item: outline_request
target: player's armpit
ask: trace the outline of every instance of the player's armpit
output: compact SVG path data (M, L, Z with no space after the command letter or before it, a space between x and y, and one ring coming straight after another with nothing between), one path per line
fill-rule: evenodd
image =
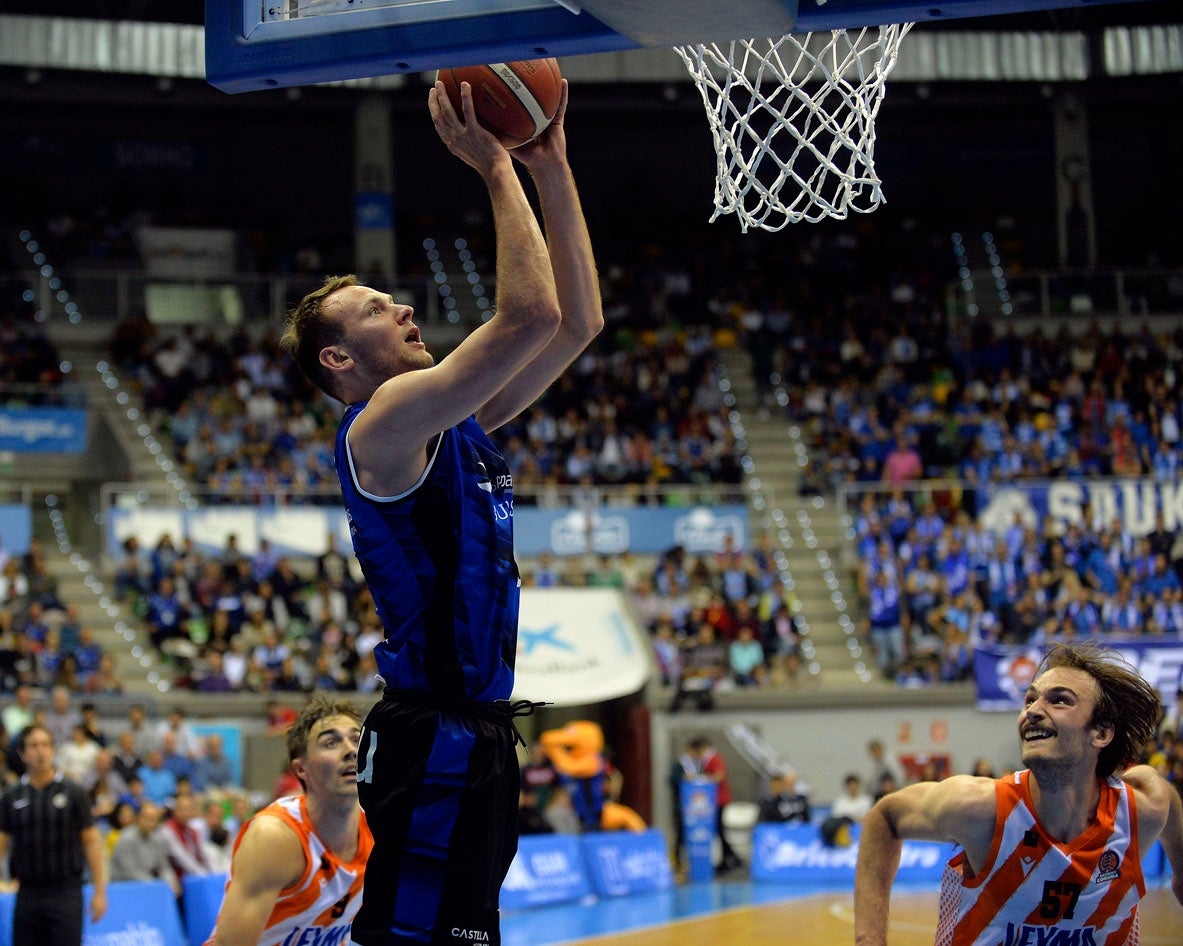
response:
M277 818L263 815L252 820L243 836L233 857L230 882L217 920L212 942L214 946L257 946L281 892L298 881L306 868L303 846L293 830Z

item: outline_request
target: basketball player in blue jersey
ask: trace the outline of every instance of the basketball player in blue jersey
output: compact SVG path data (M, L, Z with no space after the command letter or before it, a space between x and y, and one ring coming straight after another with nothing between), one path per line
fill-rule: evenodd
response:
M387 689L366 720L359 748L359 797L374 836L362 906L351 931L354 944L499 944L498 892L517 847L518 772L511 695L520 582L513 554L513 475L487 435L518 414L548 387L603 328L598 282L588 231L566 155L564 121L568 94L565 81L557 117L539 139L510 153L475 121L470 86L462 85L462 112L457 114L439 82L429 93L429 109L438 134L450 151L478 172L490 191L497 242L496 313L437 365L425 346L411 308L349 276L329 278L290 313L283 343L312 382L347 405L337 438L336 461L356 553L386 630L375 656ZM538 194L546 236L529 204L513 159L528 168Z

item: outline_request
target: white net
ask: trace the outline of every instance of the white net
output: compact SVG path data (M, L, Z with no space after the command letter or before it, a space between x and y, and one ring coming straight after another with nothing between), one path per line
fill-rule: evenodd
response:
M875 120L901 41L913 24L893 25L730 42L676 47L703 97L716 149L717 173L712 221L726 213L735 213L744 232L753 227L777 232L789 223L846 217L849 212L872 212L884 199L874 165Z

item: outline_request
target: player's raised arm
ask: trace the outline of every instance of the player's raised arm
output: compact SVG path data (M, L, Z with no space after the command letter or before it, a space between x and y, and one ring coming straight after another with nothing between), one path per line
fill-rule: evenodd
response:
M497 303L493 317L474 331L438 366L420 336L411 307L397 304L389 295L353 282L330 290L319 300L320 316L336 330L296 356L303 368L313 356L315 381L346 404L368 402L349 432L349 443L363 488L388 495L413 485L426 463L425 445L431 438L475 413L532 361L554 336L561 318L549 254L538 222L505 146L476 122L469 85L462 85L463 115L457 115L440 84L429 92L429 108L437 131L447 148L481 174L490 194L497 242Z
M296 882L302 875L306 865L302 844L293 831L276 817L255 817L247 827L233 856L230 879L209 946L257 946L282 890Z
M869 812L861 827L855 885L855 941L858 946L886 946L890 893L899 864L903 840L918 840L960 843L971 864L979 868L989 850L994 824L995 798L993 780L956 775L941 782L921 782L885 796Z
M543 393L600 332L604 324L598 275L590 237L573 175L567 159L565 121L568 99L568 82L563 79L558 110L547 130L535 141L513 150L512 155L529 169L537 189L543 214L547 242L562 318L558 331L544 349L532 359L527 369L517 373L501 391L478 412L477 419L487 432L511 419Z

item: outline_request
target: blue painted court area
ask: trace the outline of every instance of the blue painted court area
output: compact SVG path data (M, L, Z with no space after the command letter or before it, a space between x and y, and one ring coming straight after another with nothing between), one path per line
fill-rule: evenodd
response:
M827 892L849 896L851 888L815 887L804 885L754 884L747 882L720 882L682 885L665 892L604 899L582 904L574 904L502 914L502 946L548 946L598 936L660 926L679 920L755 905L767 904Z

